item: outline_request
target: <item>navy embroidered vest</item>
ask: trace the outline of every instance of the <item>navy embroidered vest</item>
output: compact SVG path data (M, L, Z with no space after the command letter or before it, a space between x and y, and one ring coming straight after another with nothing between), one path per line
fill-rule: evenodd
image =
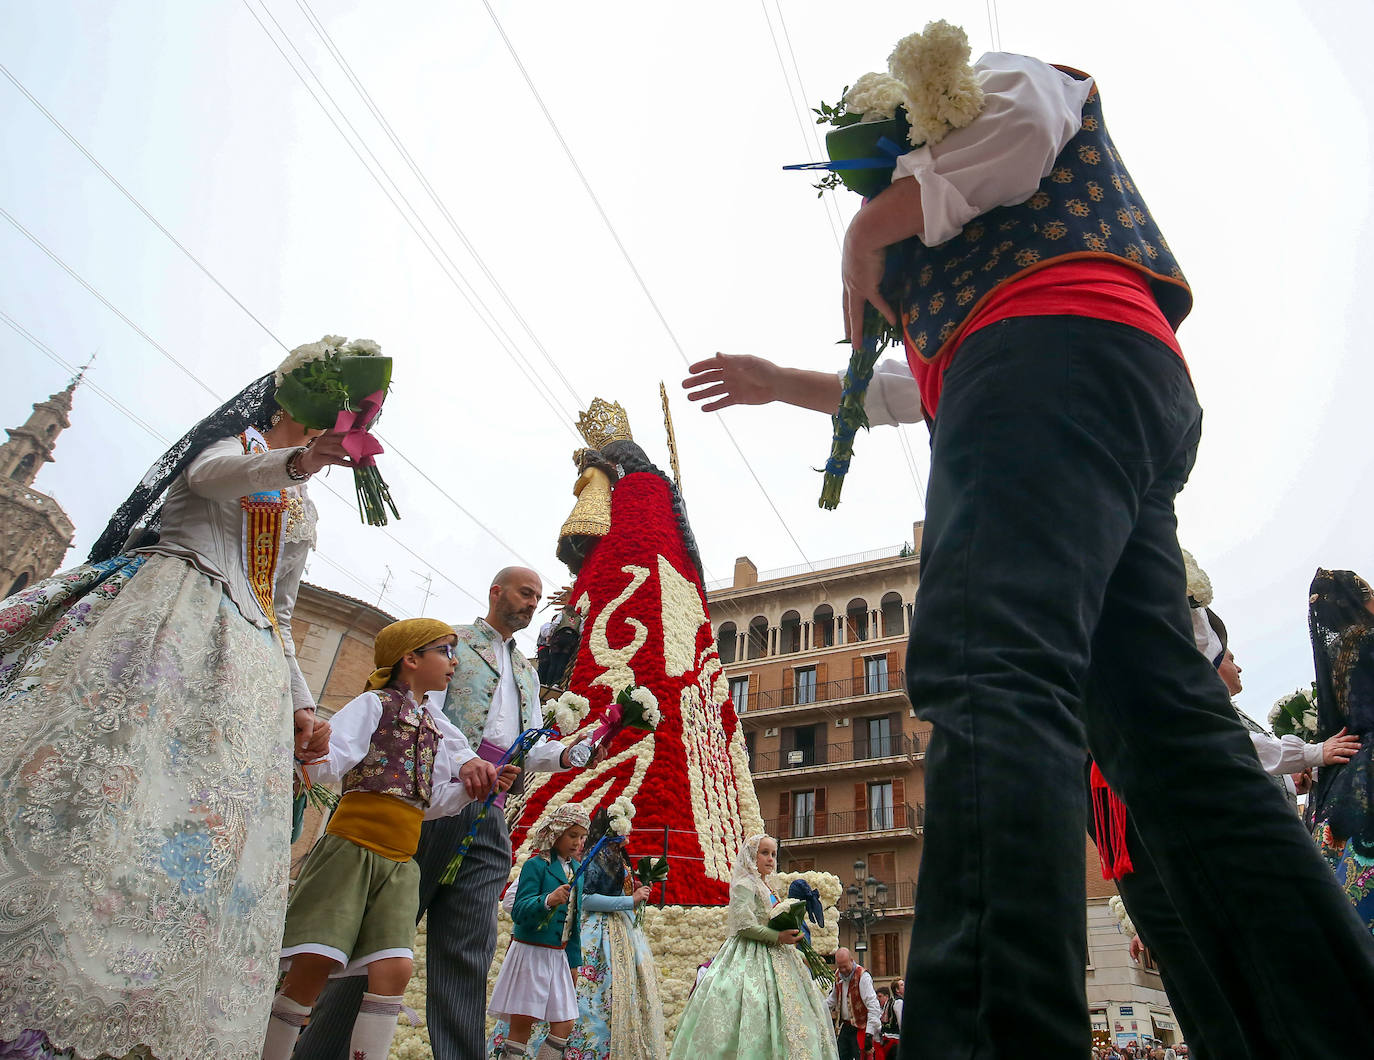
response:
M365 791L395 796L428 806L431 798L435 758L441 736L433 720L423 707L418 707L395 689L383 688L375 691L382 704L382 715L374 732L366 756L342 778L342 791Z
M1132 267L1145 276L1166 319L1175 330L1191 309L1193 299L1186 280L1105 129L1099 93L1094 89L1084 105L1082 127L1061 152L1048 176L1027 200L1014 206L995 208L970 221L959 235L931 248L912 238L892 248L888 283L899 305L907 344L924 362L934 361L955 344L964 325L999 286L1049 265L1076 259L1108 260ZM1082 80L1087 76L1073 70L1064 71Z

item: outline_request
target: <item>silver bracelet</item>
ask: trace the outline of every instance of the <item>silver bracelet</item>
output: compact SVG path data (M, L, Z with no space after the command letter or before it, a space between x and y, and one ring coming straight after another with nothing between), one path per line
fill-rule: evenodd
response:
M285 464L285 469L288 477L294 481L306 481L311 477L311 473L305 472L299 469L298 464L299 457L306 451L306 447L301 447L294 450L288 457Z

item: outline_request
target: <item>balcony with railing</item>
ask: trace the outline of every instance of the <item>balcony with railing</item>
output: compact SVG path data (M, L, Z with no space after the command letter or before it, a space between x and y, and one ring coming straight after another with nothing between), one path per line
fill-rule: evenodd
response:
M891 765L893 759L905 759L913 763L924 757L928 735L899 733L894 735L842 743L830 743L802 749L759 752L753 755L750 762L751 771L756 778L763 778L770 774L800 770L825 769L832 771L842 768L852 769L872 765Z
M769 711L826 704L862 697L905 693L905 677L903 669L819 683L799 684L794 681L791 685L766 691L750 692L746 717Z
M764 822L768 833L795 846L802 843L828 843L896 834L918 836L923 833L924 805L906 803L893 806L875 806L860 810L825 812L798 813Z

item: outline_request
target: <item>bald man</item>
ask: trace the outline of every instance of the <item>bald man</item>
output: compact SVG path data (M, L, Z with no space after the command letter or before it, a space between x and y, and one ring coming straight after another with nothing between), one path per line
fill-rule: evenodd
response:
M420 916L428 913L426 958L428 1027L435 1060L482 1060L485 1052L487 977L494 956L497 934L496 909L511 867L512 849L504 812L492 812L481 822L453 884L439 882L453 854L476 821L480 802L454 816L424 823L416 859L420 867ZM524 729L541 727L538 673L516 646L513 635L530 624L542 595L542 583L536 572L519 566L501 569L491 583L487 616L457 627L456 672L448 688L443 710L485 760L496 762ZM295 1060L346 1060L351 1029L367 983L364 975L334 981L322 996L296 1049ZM526 769L554 773L571 767L567 749L555 741L541 740L526 754Z

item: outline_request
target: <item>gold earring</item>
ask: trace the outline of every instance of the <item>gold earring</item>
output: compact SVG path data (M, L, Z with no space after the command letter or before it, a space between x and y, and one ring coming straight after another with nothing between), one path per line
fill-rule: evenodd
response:
M281 409L277 409L271 416L270 421L270 425L273 427L277 426L283 418L285 412Z

